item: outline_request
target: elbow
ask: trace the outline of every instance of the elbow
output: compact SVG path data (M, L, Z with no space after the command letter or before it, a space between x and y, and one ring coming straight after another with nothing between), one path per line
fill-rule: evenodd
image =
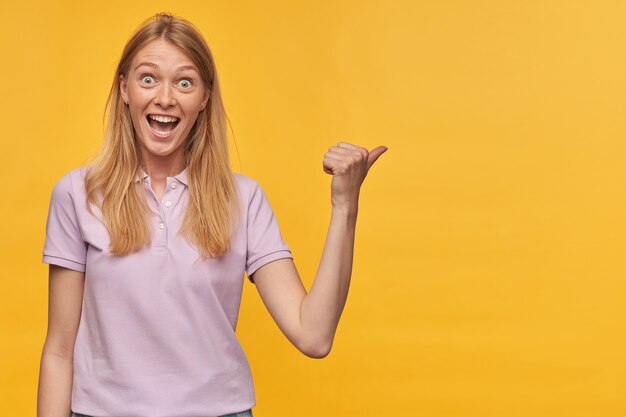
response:
M322 359L329 355L332 347L332 340L321 340L315 342L307 343L303 343L296 346L301 353L310 358L315 359Z
M331 350L331 346L325 347L326 346L322 346L317 348L305 350L301 350L302 353L308 357L314 359L321 359L325 358L329 354Z

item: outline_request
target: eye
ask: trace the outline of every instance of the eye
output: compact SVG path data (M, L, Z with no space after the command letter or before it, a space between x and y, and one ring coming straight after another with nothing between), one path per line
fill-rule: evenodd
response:
M152 76L148 75L142 75L141 78L142 82L145 84L151 85L154 84L154 80Z
M180 81L179 85L185 89L191 88L192 84L191 80L187 79L184 79Z

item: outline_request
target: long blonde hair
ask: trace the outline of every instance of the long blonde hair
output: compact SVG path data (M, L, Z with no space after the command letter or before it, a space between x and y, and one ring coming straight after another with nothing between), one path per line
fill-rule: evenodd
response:
M188 179L189 202L179 233L195 246L203 258L218 257L230 249L230 241L239 217L239 205L236 182L229 164L226 128L226 118L213 57L201 33L187 20L165 13L160 13L145 21L128 41L122 53L107 101L105 115L108 119L101 148L91 161L85 180L89 210L93 214L91 203L99 208L110 237L110 252L115 255L125 255L138 250L151 243L151 230L146 216L149 210L143 191L143 182L135 183L135 178L141 171L140 163L141 159L139 144L134 134L131 116L120 94L120 75L127 77L132 60L138 50L151 41L161 38L182 49L196 65L209 92L209 102L205 109L201 111L184 144L185 161Z

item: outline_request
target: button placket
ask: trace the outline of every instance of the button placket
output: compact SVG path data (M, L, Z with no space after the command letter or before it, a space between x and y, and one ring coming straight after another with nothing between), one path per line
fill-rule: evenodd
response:
M152 199L153 203L148 202L148 205L151 211L152 212L158 216L160 216L160 212L154 208L154 207L159 205L158 200L152 189L151 184L150 178L146 177L144 181L145 188L146 188L149 195Z
M153 190L151 185L151 181L150 177L146 177L146 187L152 197L153 204L149 204L153 213L156 214L156 219L155 219L157 227L156 232L154 237L153 235L154 242L154 246L158 248L163 248L167 246L167 230L166 217L163 209L158 199Z
M167 179L168 183L165 190L163 198L163 206L169 209L170 208L172 207L174 199L176 198L176 192L172 191L172 190L176 189L177 185L176 183L177 181L176 179L168 177Z
M159 207L159 216L157 220L158 224L157 223L158 229L155 238L155 246L160 247L167 247L167 238L168 228L166 222L166 217L161 207Z
M167 242L167 231L172 221L173 209L175 203L180 196L179 184L177 179L170 177L167 178L167 184L162 199L162 203L158 204L161 219L158 226L164 239L163 246L166 246Z

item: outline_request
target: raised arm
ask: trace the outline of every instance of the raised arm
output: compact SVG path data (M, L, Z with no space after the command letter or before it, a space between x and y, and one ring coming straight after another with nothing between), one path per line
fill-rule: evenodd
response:
M332 210L330 224L319 266L310 291L306 292L292 259L282 259L271 262L258 269L252 276L262 299L271 315L285 336L304 354L313 358L323 358L330 352L340 317L346 301L351 279L356 223L360 188L371 166L388 148L380 146L369 152L364 148L340 141L337 146L331 147L324 157L323 166L326 173L333 175L331 186L331 196Z

